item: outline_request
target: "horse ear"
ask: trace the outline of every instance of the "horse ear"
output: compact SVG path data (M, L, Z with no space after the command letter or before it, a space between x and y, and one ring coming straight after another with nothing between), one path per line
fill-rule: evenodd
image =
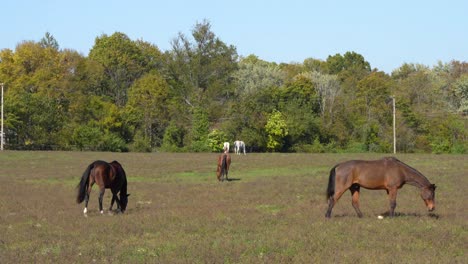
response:
M127 194L127 197L131 195L129 194Z

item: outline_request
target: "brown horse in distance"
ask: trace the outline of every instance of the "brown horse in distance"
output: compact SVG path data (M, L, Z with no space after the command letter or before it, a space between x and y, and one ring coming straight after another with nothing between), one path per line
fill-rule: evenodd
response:
M222 181L227 180L229 181L228 177L228 173L231 162L231 158L227 149L225 147L224 152L218 158L217 173L216 173L218 181Z
M431 184L425 176L415 169L393 157L389 157L378 160L369 161L357 160L348 161L338 164L331 169L327 191L328 209L325 217L330 218L333 207L337 202L345 191L349 189L352 195L352 204L358 216L362 218L362 214L359 208L359 195L360 187L373 190L384 189L389 196L390 204L389 216L393 218L396 205L397 190L405 184L409 184L420 188L421 192L421 197L424 201L429 211L435 210L435 184Z
M98 160L90 164L85 171L77 187L78 188L77 199L76 198L77 203L85 202L84 214L87 215L87 208L92 186L96 183L99 187L99 208L102 215L103 209L102 203L105 189L111 189L112 195L111 204L109 210L111 211L115 200L117 203L117 207L122 213L126 210L129 194L127 194L127 181L126 174L121 164L116 161L110 163ZM119 194L120 198L116 195Z

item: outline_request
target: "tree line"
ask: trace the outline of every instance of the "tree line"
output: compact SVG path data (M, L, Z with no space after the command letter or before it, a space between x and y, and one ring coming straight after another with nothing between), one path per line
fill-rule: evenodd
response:
M203 21L194 25L190 37L180 33L171 41L171 49L163 52L154 44L141 40L132 40L122 32L97 37L87 57L72 49L61 49L56 39L49 32L39 41L21 41L14 50L4 49L0 51L0 82L4 83L5 93L4 107L6 149L40 149L118 151L221 151L223 141L244 140L249 151L293 152L391 152L393 148L393 129L392 96L396 101L397 152L454 153L465 153L467 148L468 80L468 63L454 60L431 67L419 64L406 63L389 74L372 68L362 55L354 52L331 55L325 60L307 58L301 63L277 63L265 61L254 55L242 57L237 54L236 47L226 44L215 35L209 22Z

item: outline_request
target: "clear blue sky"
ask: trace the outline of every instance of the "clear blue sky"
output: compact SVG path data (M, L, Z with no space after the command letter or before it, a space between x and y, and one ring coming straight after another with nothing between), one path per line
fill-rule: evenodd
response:
M176 0L155 1L147 0L122 1L94 0L2 0L0 7L0 49L8 48L14 50L17 44L25 40L39 41L48 31L54 36L61 48L74 49L86 56L94 44L95 38L103 34L110 35L117 31L124 33L133 40L142 39L156 45L163 51L170 50L170 42L180 32L189 37L195 24L206 19L211 23L213 32L225 43L236 47L239 55L246 56L252 53L269 62L302 62L307 58L325 59L330 55L352 51L362 54L372 67L389 73L404 63L419 63L432 67L439 61L446 62L453 60L468 61L468 1L464 0L397 0L387 1L365 0L290 0L286 1L270 0L239 0L235 1L207 0L186 1Z

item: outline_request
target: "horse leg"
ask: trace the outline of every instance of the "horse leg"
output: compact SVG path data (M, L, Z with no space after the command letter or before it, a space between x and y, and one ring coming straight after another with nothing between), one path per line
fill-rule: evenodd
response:
M352 196L352 205L354 208L359 218L362 218L363 216L363 215L359 208L359 196L360 186L357 184L353 184L350 188L350 189Z
M396 189L391 189L387 190L389 196L390 206L389 216L392 217L394 217L394 213L396 206L397 202L396 204L397 189L395 188Z
M112 211L112 209L114 202L117 202L117 210L120 210L121 209L120 202L119 198L118 198L117 194L114 194L113 192L111 203L109 210L110 211Z
M330 197L328 202L329 204L328 210L327 210L326 214L326 218L330 218L331 217L331 213L334 206L340 198L344 192L347 188L346 189L339 191L341 192L336 192L336 190L335 190L335 194L331 197ZM336 189L336 187L334 188Z
M116 196L112 195L111 203L110 206L109 211L112 211L112 208L115 201L115 197Z
M83 212L86 216L87 212L88 203L90 195L90 190L92 189L88 189L85 194L85 207L83 211Z
M103 205L102 205L104 193L105 193L105 188L103 187L100 188L99 199L99 207L101 214L105 213L103 211Z
M121 202L116 193L115 198L117 202L117 210L120 210L121 212Z
M117 201L117 209L119 209L120 208L119 203L119 201L116 195L116 194L113 193L110 206L109 211L112 211L112 208L115 201Z
M325 216L326 218L330 218L331 216L332 209L335 203L333 197L330 197L328 202L328 206L329 205Z
M87 212L87 209L89 200L92 187L93 183L91 181L90 184L89 184L85 194L85 207L83 211L83 212L86 216Z

